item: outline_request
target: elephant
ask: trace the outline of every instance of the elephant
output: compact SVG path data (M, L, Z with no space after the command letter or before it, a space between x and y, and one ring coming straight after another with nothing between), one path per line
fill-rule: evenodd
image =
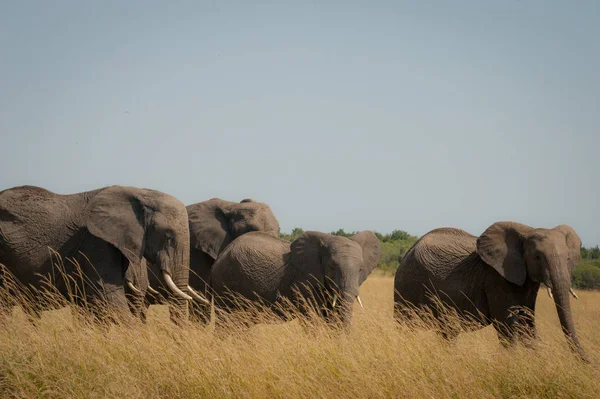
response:
M199 302L194 302L191 309L190 316L201 323L208 323L210 319L211 304L206 299L211 268L219 255L234 239L249 232L259 231L276 238L279 233L279 222L268 205L251 199L244 199L238 203L227 201L218 198L214 198L209 200L193 204L186 207L188 215L190 235L190 284L191 288L204 296L199 296L192 290L192 294ZM144 307L161 302L161 297L165 290L158 279L159 273L155 265L150 266L148 293ZM140 312L145 314L145 309Z
M236 309L235 299L230 297L232 293L252 301L258 300L264 301L275 309L277 304L284 298L298 305L302 304L301 296L315 302L321 313L327 320L331 320L333 315L347 327L351 324L352 316L352 306L355 299L359 299L359 288L378 264L381 252L380 242L372 231L363 231L349 238L313 231L307 231L291 243L262 232L253 232L240 236L229 245L218 258L211 271L210 282L214 294L215 306L226 312ZM301 312L308 310L298 307Z
M177 299L172 310L172 319L187 312L188 301L192 299L185 291L189 281L189 231L187 214L184 204L170 195L154 190L114 185L91 191L65 195L54 193L37 186L20 186L0 191L0 261L20 285L34 288L39 292L50 278L58 293L67 298L72 297L74 282L81 280L80 294L75 302L88 304L97 319L103 303L123 315L130 314L126 294L133 295L142 291L131 283L131 280L143 281L147 273L144 259L151 261L160 269L160 275ZM39 294L28 310L34 323L44 308ZM63 259L63 272L57 271L49 247ZM18 294L13 286L10 290L11 297Z
M490 225L479 238L457 228L441 228L433 230L423 236L410 248L397 269L394 281L394 316L399 321L405 320L415 310L426 310L439 322L441 334L450 340L458 335L458 329L443 321L447 313L437 305L441 303L458 316L463 327L478 329L493 323L500 340L505 346L520 342L530 345L537 337L534 315L537 296L541 283L548 287L555 304L562 328L572 348L585 360L586 356L577 336L571 310L569 295L574 293L571 286L571 277L579 261L581 241L576 232L569 225L561 225L551 229L533 228L516 222L502 221Z

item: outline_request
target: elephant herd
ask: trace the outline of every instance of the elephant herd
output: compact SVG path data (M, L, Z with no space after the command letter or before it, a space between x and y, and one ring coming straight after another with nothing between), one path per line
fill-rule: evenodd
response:
M291 243L279 238L279 223L268 205L248 199L234 203L216 198L187 206L172 196L155 190L115 186L69 195L60 195L36 186L21 186L0 191L0 283L9 297L18 297L21 289L32 288L41 294L50 281L56 292L88 310L97 319L103 320L101 309L108 307L118 314L136 316L145 322L147 307L167 300L172 321L178 323L187 316L201 323L210 321L212 307L229 311L237 306L231 292L250 301L265 302L273 307L286 299L297 306L308 296L325 320L334 315L345 327L351 324L353 303L360 300L359 288L378 264L381 252L380 241L372 231L363 231L351 237L344 237L308 230ZM394 316L399 322L426 314L434 317L440 333L450 339L463 329L444 318L449 308L466 327L494 325L502 342L526 341L537 336L534 316L537 293L542 282L554 300L562 328L572 347L582 358L587 359L577 337L570 306L571 276L579 260L580 238L570 226L563 225L550 229L532 228L515 222L496 222L477 237L455 228L440 228L423 235L402 259L394 279ZM34 298L25 309L33 322L49 304ZM7 313L10 302L4 301L0 313Z

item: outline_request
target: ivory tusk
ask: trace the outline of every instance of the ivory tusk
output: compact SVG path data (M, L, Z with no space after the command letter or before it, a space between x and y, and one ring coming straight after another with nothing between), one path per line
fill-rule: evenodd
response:
M159 292L155 290L155 289L150 286L148 286L147 290L151 293L157 295L159 295Z
M572 287L569 290L569 291L575 299L579 299L577 295L574 291Z
M141 293L141 291L137 288L136 288L132 282L128 281L126 281L127 286L133 291L137 293Z
M165 271L163 271L163 277L168 287L176 294L187 300L192 300L193 298L185 293L179 289L173 281L170 275Z
M187 289L194 298L199 301L205 304L210 305L210 303L207 299L203 297L194 290L188 285L187 284Z
M334 296L332 304L332 307L333 309L336 305L337 301L337 295L334 294Z
M550 287L547 287L547 292L549 297L552 298L553 298L553 295Z
M361 297L357 295L357 296L356 298L361 308L364 308L362 302L360 298Z

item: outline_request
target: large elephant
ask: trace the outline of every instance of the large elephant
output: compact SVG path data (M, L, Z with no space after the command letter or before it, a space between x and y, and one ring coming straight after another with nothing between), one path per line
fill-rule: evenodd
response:
M578 340L570 307L571 279L574 269L579 262L581 241L575 231L567 225L561 225L551 229L534 228L514 222L497 222L488 227L481 236L476 237L462 230L453 228L442 228L433 230L421 237L407 253L401 262L395 276L394 286L395 315L399 321L416 309L429 309L437 319L442 319L446 313L437 306L440 302L461 316L460 320L469 320L469 327L484 326L493 323L502 342L507 343L519 341L529 342L528 338L537 337L534 316L537 295L541 282L551 289L562 328L573 347L584 358L585 354ZM447 337L454 337L458 332L442 322L441 332Z
M352 304L358 296L360 286L378 264L381 251L379 239L370 231L363 231L349 238L311 231L307 231L291 243L261 232L254 232L243 235L232 242L217 259L211 271L211 286L214 291L216 305L226 311L235 307L231 297L232 293L253 300L263 300L270 304L277 304L282 296L298 304L296 293L309 298L326 314L336 311L339 318L345 325L349 325L352 318Z
M110 305L116 310L124 310L129 313L126 293L140 292L138 288L127 284L126 277L133 281L135 276L148 276L144 268L144 257L156 264L160 270L160 276L178 299L174 314L187 311L187 302L192 298L185 293L189 278L189 233L187 213L184 204L173 197L158 191L120 186L111 186L92 191L66 195L57 194L36 186L22 186L0 191L0 261L22 285L42 289L46 280L51 279L59 292L66 296L73 294L71 283L82 280L80 300L92 305ZM49 248L57 252L63 260L64 269L62 273L56 270ZM33 321L44 307L32 303L30 311ZM76 261L80 266L80 271L67 258ZM100 307L92 306L96 314Z
M210 275L211 268L221 252L231 242L238 237L249 232L258 231L263 232L273 237L277 237L279 232L279 223L268 204L246 199L238 203L227 201L218 198L214 198L209 200L187 206L190 235L190 287L206 297L208 293L208 282ZM160 294L164 293L165 289L157 278L159 274L157 269L154 265L150 271L150 286L146 306L160 301ZM210 305L206 300L203 305L196 294L191 292L201 302L194 302L192 312L196 319L205 323L210 320Z

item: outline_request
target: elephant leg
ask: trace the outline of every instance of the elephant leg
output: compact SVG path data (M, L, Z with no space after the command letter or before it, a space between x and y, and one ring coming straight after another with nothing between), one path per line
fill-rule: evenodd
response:
M535 316L534 309L522 308L519 313L519 328L517 329L516 338L517 340L527 347L534 348L539 337L535 323Z
M129 309L135 318L139 319L142 323L146 323L146 311L147 309L144 292L140 293L126 293L127 298L127 302Z
M80 260L86 280L86 299L93 313L100 319L115 322L132 317L125 291L124 260L122 255L115 247L104 241L95 237L89 237L82 247L81 252L86 256Z
M506 347L512 346L519 342L529 345L538 337L535 325L533 310L520 306L514 306L507 309L499 315L495 315L493 325L497 332L500 342Z
M191 287L206 298L210 300L210 273L214 260L207 254L202 251L193 248L190 252L190 270L189 283ZM195 322L198 322L204 325L210 324L211 319L211 305L200 303L198 301L194 301L190 308L190 319Z
M145 324L147 321L147 313L149 306L149 305L145 299L146 298L142 299L142 303L139 309L139 317L143 324Z
M522 335L521 339L526 346L532 346L539 338L535 321L535 309L537 296L539 288L539 284L534 284L532 289L531 287L527 292L527 294L524 308L522 309L521 316L522 322L525 328L524 330L526 334Z
M513 288L509 291L504 291L498 295L488 297L488 301L490 305L490 316L492 320L500 341L505 347L512 346L519 342L529 346L536 340L538 336L535 324L535 303L539 284L533 283L527 283L524 287Z
M176 325L181 326L186 324L186 317L189 317L189 313L188 311L188 315L184 314L186 312L183 312L179 306L176 306L172 304L169 304L169 312L170 320Z
M539 288L539 283L535 283L528 279L521 287L510 283L497 273L488 273L485 278L484 287L484 300L490 313L487 316L496 329L499 341L505 347L509 347L514 346L517 342L537 336L533 314L535 306L535 302Z
M494 323L500 342L506 347L511 347L518 343L521 343L528 347L533 347L534 343L538 338L537 330L535 324L534 311L525 307L519 306L509 308L501 321Z
M149 284L148 269L146 260L143 257L140 263L131 263L123 256L122 258L124 267L126 268L125 275L125 292L129 308L132 314L144 324L146 320L146 311L147 307L145 302Z

